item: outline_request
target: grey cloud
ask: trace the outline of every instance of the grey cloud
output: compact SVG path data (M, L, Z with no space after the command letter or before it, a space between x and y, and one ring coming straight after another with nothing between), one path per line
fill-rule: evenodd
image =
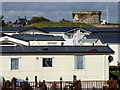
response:
M117 7L117 3L113 2L112 3L104 2L98 2L100 3L96 2L4 2L2 3L3 9L2 8L3 12L3 13L5 17L5 20L9 20L14 21L16 20L17 16L27 16L28 19L29 17L29 19L34 16L43 16L47 18L55 21L57 20L57 21L63 18L70 20L72 20L72 16L71 15L72 11L87 11L96 10L105 11L107 5L108 5L110 9L109 13L110 11L110 21L112 21L116 22L117 21L117 11L118 13ZM102 17L104 19L106 19L106 12L103 12ZM115 15L116 17L114 17Z
M12 10L19 11L23 10L24 11L39 11L37 10L46 11L54 11L61 10L65 11L74 10L81 10L79 11L86 9L84 8L89 9L90 9L94 8L94 4L95 5L100 5L98 4L93 2L18 2L20 3L16 2L11 2L7 3L9 2L5 2L1 5L3 5L3 11L7 11ZM100 4L101 6L102 4L103 3ZM96 8L98 7L95 7L95 9ZM107 2L106 4L108 4Z
M9 0L5 0L2 2L118 2L120 0L88 0L90 1L86 0L33 0L35 1L31 0L11 0L13 1Z

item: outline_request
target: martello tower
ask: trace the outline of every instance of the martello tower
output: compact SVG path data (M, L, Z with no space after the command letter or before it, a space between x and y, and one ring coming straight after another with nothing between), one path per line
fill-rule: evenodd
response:
M73 12L72 14L73 18L73 22L87 23L97 23L95 24L101 23L101 11L82 11L78 12Z

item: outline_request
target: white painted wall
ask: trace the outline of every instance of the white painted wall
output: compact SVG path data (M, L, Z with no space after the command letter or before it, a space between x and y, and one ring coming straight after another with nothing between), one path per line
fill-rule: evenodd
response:
M28 42L14 38L6 36L5 37L1 37L0 40L0 42L5 41L9 42L9 41L13 42L17 44L24 45L28 46L29 44L29 42Z
M48 35L60 36L63 36L64 38L64 32L49 32Z
M2 33L9 35L18 34L20 33L14 32L8 32L10 33L6 32L4 32Z
M36 46L49 45L54 45L52 46L56 45L60 45L66 41L30 41L30 46Z
M120 49L119 51L120 47L120 44L109 44L109 47L114 50L115 54L114 52L114 55L112 55L114 59L110 64L111 65L115 65L116 66L117 65L117 61L119 61L120 63Z
M14 56L16 55L10 56L6 56L2 55L4 56L0 56L0 61L2 65L0 67L1 68L0 71L0 76L4 76L5 78L5 79L9 80L13 77L24 79L28 76L30 81L34 81L34 76L38 76L38 80L55 81L59 81L59 77L60 79L61 75L64 81L68 81L73 80L73 75L76 75L77 77L77 79L86 80L108 80L109 75L108 74L109 70L108 59L107 61L108 56L104 55L86 55L85 58L85 69L81 70L78 70L74 69L74 55L24 55ZM10 70L10 58L13 57L20 57L20 70ZM47 57L45 56L49 57L53 57L53 67L43 67L41 66L42 62L42 57ZM36 59L36 57L39 57L39 59Z
M80 41L80 45L82 45L85 46L83 45L90 46L94 44L93 43L95 44L94 45L104 45L101 41L100 39L96 41L97 42L84 42Z

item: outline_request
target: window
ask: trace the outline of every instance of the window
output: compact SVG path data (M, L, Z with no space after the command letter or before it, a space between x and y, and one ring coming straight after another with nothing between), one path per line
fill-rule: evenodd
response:
M84 61L84 56L80 55L75 55L75 69L84 69L85 68L84 63L85 59Z
M68 39L72 39L73 37L73 35L72 34L68 34Z
M66 36L67 39L72 39L73 37L73 33L67 33Z
M42 66L45 67L52 67L52 58L42 58Z
M19 58L11 58L11 70L19 70Z

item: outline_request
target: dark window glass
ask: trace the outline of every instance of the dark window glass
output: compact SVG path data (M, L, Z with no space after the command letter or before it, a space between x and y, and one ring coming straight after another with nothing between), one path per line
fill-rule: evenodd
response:
M19 68L19 58L11 58L11 70L18 70Z
M43 58L43 67L52 67L52 58Z

